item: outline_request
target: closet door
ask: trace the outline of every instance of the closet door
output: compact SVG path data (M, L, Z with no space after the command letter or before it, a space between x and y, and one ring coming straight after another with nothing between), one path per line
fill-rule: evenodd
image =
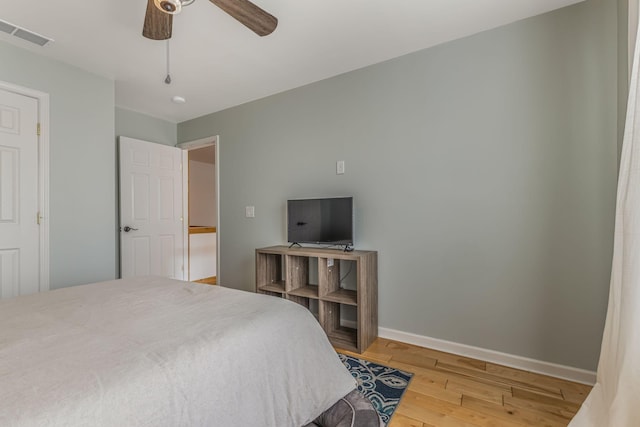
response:
M38 146L38 99L3 90L0 90L0 297L5 298L34 293L40 291L40 238Z

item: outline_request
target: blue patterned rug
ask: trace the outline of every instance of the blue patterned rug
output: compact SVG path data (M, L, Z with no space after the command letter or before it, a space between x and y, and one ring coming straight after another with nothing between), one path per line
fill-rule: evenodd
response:
M408 386L413 374L388 367L342 354L338 353L341 360L356 380L358 390L362 393L370 400L385 424L387 424L397 407L404 392Z

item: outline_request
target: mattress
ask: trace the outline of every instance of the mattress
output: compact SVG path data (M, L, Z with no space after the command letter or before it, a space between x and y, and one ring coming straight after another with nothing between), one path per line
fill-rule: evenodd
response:
M0 301L0 426L249 426L300 427L314 419L355 387L354 380L340 361L317 322L305 308L286 300L226 288L153 277L143 277L83 285Z

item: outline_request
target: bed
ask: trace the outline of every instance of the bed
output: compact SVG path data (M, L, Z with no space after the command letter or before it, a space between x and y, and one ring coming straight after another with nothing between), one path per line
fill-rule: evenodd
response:
M225 288L154 277L143 277L102 282L0 301L0 426L250 426L299 427L310 422L355 388L355 381L339 360L318 324L308 310L289 301Z

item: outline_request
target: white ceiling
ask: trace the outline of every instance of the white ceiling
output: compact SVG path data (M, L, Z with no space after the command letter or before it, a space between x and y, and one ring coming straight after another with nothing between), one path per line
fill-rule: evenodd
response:
M207 0L197 0L174 17L171 57L172 85L165 85L165 42L148 40L140 36L147 0L14 0L3 3L0 19L54 39L48 46L39 47L2 33L0 39L115 80L116 105L174 122L179 122L307 84L349 71L575 3L582 0L256 0L256 4L279 18L278 28L270 35L261 39ZM176 105L169 100L175 95L186 97L186 104Z

